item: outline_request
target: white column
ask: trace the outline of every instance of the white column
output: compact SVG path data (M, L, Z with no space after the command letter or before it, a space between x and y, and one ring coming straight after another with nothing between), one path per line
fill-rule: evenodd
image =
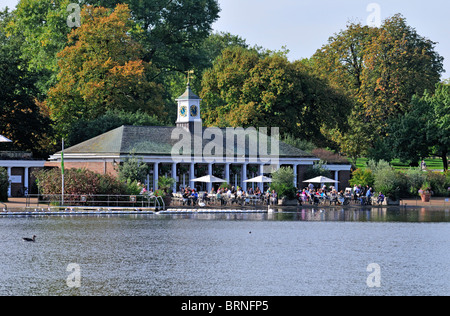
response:
M177 165L176 163L172 163L172 177L175 181L175 183L173 185L172 190L173 192L177 192L177 175L176 171L177 169Z
M153 189L155 192L158 188L159 169L159 163L157 162L154 163L153 176Z
M7 167L7 171L9 184L8 189L8 197L11 197L11 169L12 169L11 167Z
M259 176L263 176L264 174L264 164L260 164L259 167ZM264 191L264 183L262 182L258 184L259 186L259 188L262 194Z
M25 167L24 178L24 187L26 187L29 193L29 167Z
M246 191L247 189L247 183L243 181L248 180L247 175L247 165L249 164L245 163L242 166L242 177L240 178L242 178L241 182L242 180L242 187L243 191Z
M211 176L213 175L212 163L208 163L208 175L212 175ZM206 189L208 193L211 191L212 187L212 183L207 183L207 189Z
M193 161L190 165L189 177L190 177L189 185L192 190L194 187L194 182L192 181L191 180L195 178L194 165Z
M296 187L297 189L298 183L298 173L297 168L298 170L298 164L294 164L293 166L294 182L294 187Z
M229 185L230 183L230 163L226 163L225 166L225 179Z

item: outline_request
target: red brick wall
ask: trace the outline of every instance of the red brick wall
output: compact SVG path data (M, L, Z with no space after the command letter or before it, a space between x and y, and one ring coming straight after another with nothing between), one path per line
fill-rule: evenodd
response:
M101 174L109 174L114 176L118 176L117 170L115 170L113 162L71 162L65 161L64 165L66 169L85 169ZM46 162L44 167L56 167L60 168L61 165L60 162Z

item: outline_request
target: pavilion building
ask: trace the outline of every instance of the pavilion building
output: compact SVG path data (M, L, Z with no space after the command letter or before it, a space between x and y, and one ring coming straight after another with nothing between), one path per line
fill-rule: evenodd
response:
M248 128L203 128L200 113L201 99L193 93L188 83L185 93L176 100L178 104L176 127L160 126L122 126L64 150L64 168L85 168L98 173L117 175L117 166L132 155L136 156L149 165L148 188L158 189L158 177L162 175L176 178L175 190L187 186L210 191L212 184L193 183L192 179L206 175L212 175L224 179L230 184L245 189L249 186L263 186L263 183L246 183L245 180L261 175L266 175L282 166L291 166L294 171L294 185L299 188L305 187L304 176L306 169L320 158L279 141L276 130ZM327 168L333 172L336 188L345 189L350 177L351 164L328 164ZM61 167L61 151L51 156L45 167Z

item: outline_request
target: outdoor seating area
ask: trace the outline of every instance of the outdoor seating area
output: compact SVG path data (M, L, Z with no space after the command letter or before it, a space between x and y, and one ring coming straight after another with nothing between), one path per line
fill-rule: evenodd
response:
M194 191L194 193L189 195L180 192L172 193L172 206L198 206L202 207L209 206L248 206L267 205L268 198L264 193L263 195L259 194L236 194L238 193L231 194L199 192L198 193Z

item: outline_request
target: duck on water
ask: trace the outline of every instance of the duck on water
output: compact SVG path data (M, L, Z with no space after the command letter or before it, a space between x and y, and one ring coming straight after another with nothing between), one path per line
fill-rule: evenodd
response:
M23 239L23 241L28 242L33 242L37 241L35 240L37 236L35 235L34 234L32 238L26 238L26 237L21 239Z

